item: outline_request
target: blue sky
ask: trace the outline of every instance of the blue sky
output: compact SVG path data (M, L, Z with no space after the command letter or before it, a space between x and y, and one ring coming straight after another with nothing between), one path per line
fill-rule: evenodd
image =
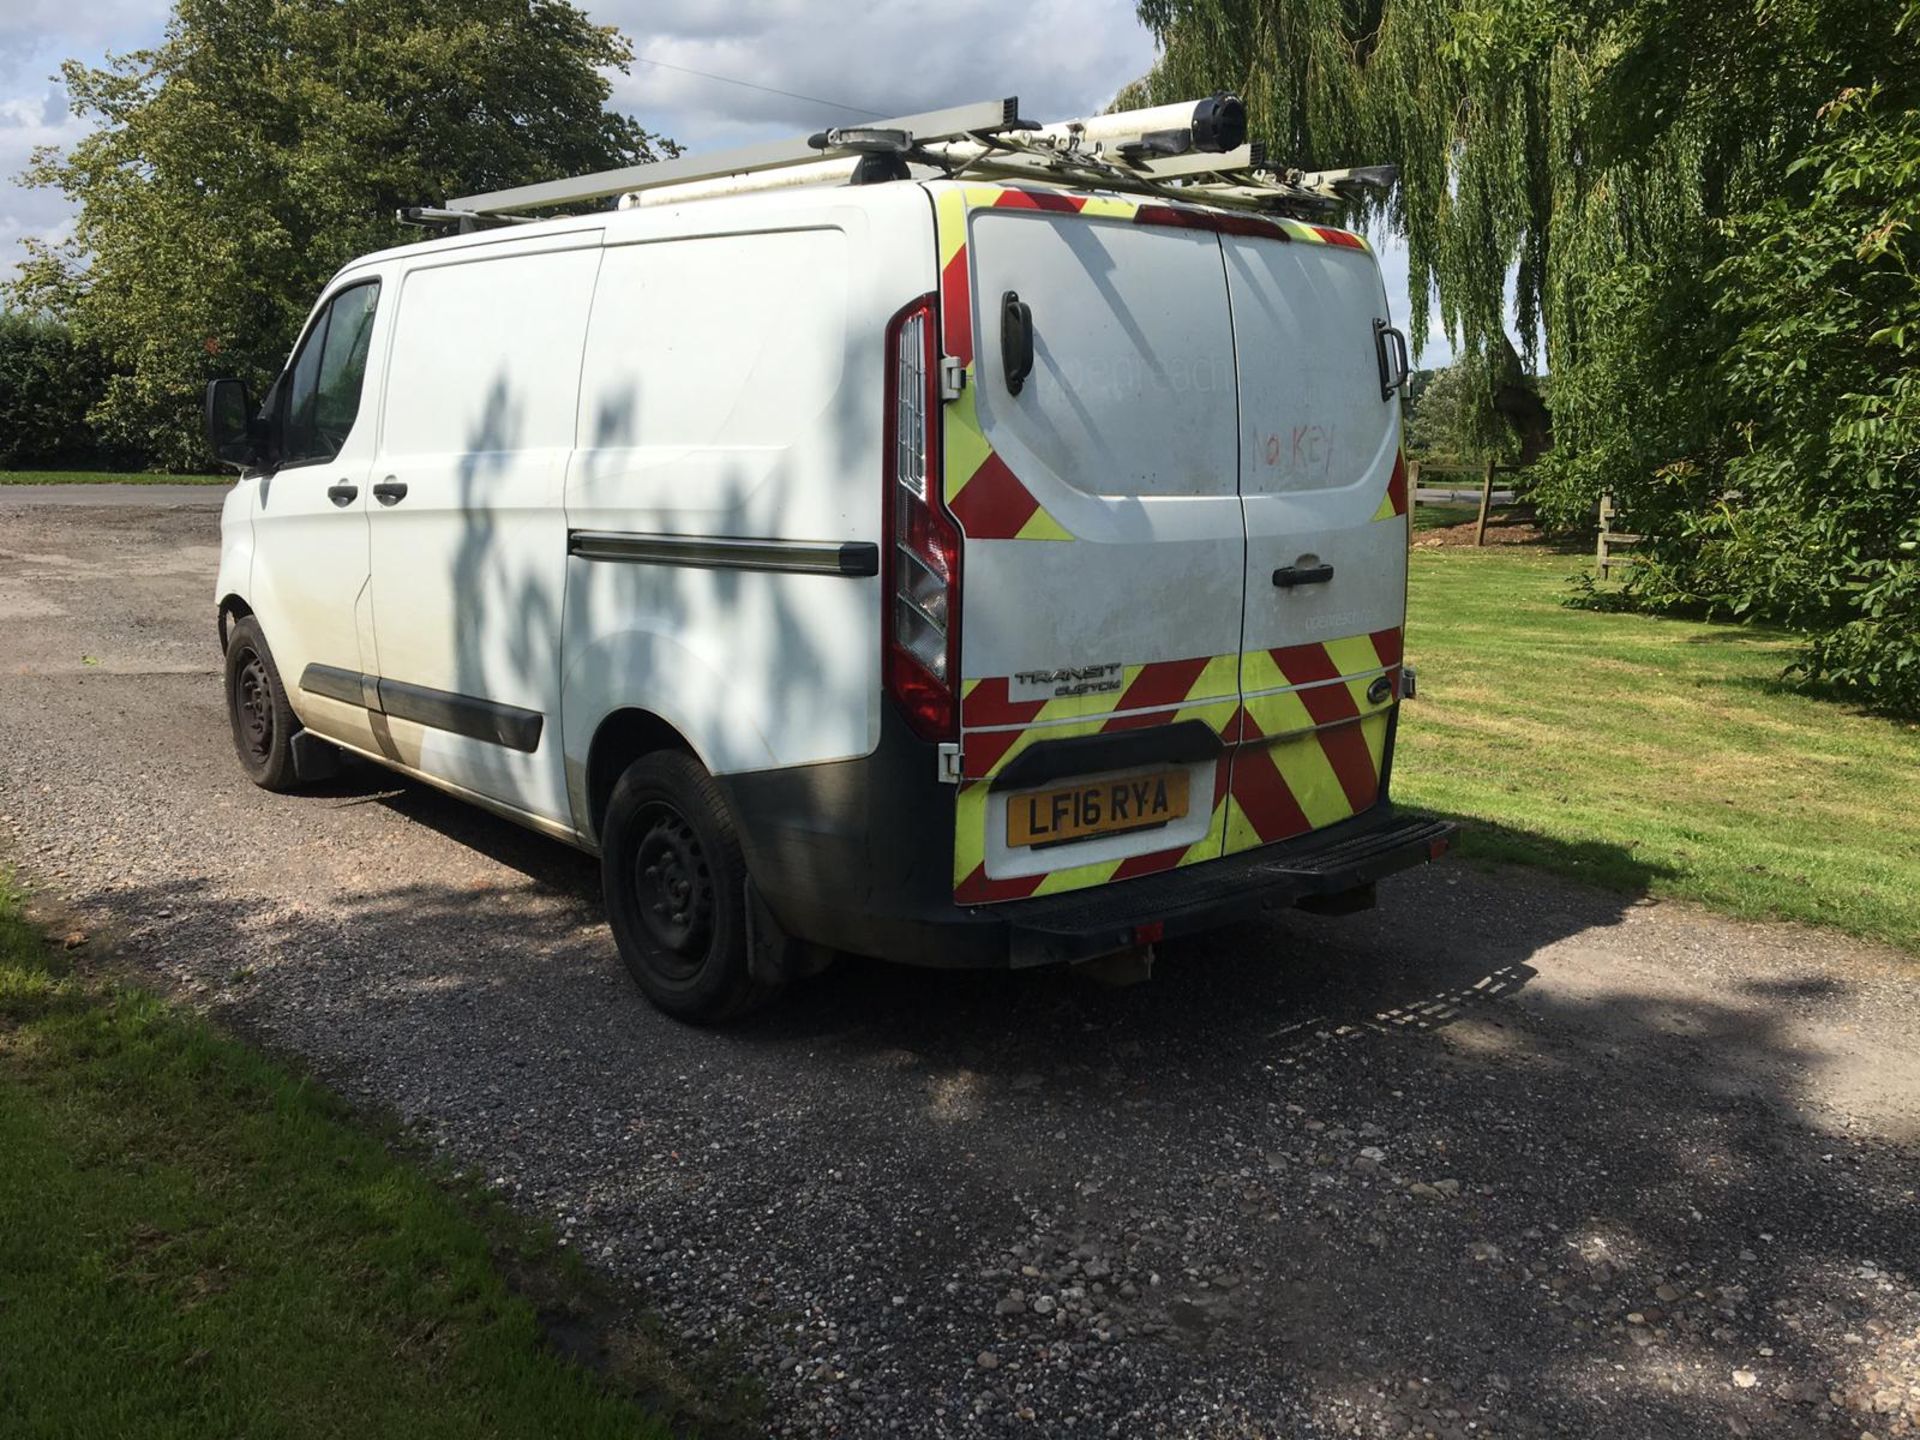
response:
M614 76L614 105L692 149L712 149L790 134L870 112L898 114L1016 93L1031 118L1054 120L1095 111L1152 63L1154 43L1135 17L1132 0L964 0L939 8L903 0L868 0L863 7L827 12L807 0L587 0L584 7L597 22L618 26L633 40L637 54L662 63L635 63L630 74ZM0 235L0 274L12 272L25 236L62 234L69 218L60 197L22 188L15 180L35 146L68 144L82 133L54 73L69 56L96 63L106 52L137 48L159 39L170 6L163 0L7 0L0 7ZM1377 236L1394 318L1406 324L1406 252L1398 243ZM845 109L703 78L699 70L858 109ZM1443 363L1449 351L1436 326L1423 363ZM1356 155L1354 164L1391 158ZM821 24L822 13L835 13L837 24Z

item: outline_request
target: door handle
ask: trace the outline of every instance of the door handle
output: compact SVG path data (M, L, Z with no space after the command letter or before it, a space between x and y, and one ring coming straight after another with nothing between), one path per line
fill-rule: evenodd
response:
M343 482L332 485L326 491L327 497L337 506L345 507L358 497L358 485Z
M1303 585L1327 583L1333 578L1334 568L1331 564L1323 563L1318 565L1303 568L1294 566L1281 567L1273 572L1272 583L1278 588L1289 589Z
M405 498L408 492L408 485L390 478L374 485L372 493L381 504L390 506Z

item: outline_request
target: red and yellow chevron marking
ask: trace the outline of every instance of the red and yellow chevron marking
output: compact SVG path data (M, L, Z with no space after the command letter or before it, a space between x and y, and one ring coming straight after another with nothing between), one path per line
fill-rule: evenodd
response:
M1350 232L1288 219L1170 205L1118 196L975 184L940 189L935 202L944 354L960 359L967 376L960 397L948 404L944 419L944 498L967 538L1066 541L1074 538L992 449L980 426L976 407L970 265L967 243L967 212L987 208L1044 211L1368 250L1365 239ZM1404 513L1404 470L1395 470L1402 477L1400 509L1391 513Z
M1029 702L1010 700L1007 677L980 678L963 682L963 779L956 801L955 898L962 903L986 903L1083 888L1218 857L1221 848L1230 765L1226 750L1216 762L1211 821L1206 835L1191 844L1127 858L1068 867L1043 874L998 880L985 875L989 781L1033 742L1198 719L1225 738L1237 729L1240 656L1232 654L1126 666L1118 691Z
M1387 489L1379 506L1371 518L1375 521L1392 520L1406 515L1410 502L1406 456L1403 449L1397 452Z
M1398 696L1403 632L1397 628L1324 642L1127 667L1119 692L1030 702L1013 702L1006 677L982 677L963 683L963 776L956 802L955 899L966 904L990 903L1089 887L1238 853L1338 822L1371 807L1379 798L1390 712ZM1016 878L993 879L985 875L989 782L1017 755L1035 742L1200 718L1228 743L1216 764L1213 813L1207 834L1190 845ZM1391 683L1387 699L1372 702L1366 692L1383 673ZM1244 686L1244 701L1231 693Z
M1373 806L1379 798L1389 718L1399 690L1403 634L1398 628L1325 642L1249 652L1242 657L1243 707L1231 778L1224 854L1233 854L1336 823ZM1382 673L1391 681L1386 699L1375 702L1366 693Z
M997 187L970 186L939 191L936 201L936 226L940 265L942 333L945 354L960 359L967 375L960 396L947 404L943 419L944 499L968 539L1070 540L1074 537L1049 514L993 450L981 428L977 412L966 216L970 203L993 203L991 198L975 199L977 191L990 198L1000 193Z

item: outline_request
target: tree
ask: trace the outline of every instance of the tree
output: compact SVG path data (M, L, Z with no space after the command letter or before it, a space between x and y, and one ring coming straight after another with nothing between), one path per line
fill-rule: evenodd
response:
M626 68L632 48L616 30L594 25L567 0L265 0L179 0L161 45L89 68L72 61L62 68L72 107L100 124L67 153L40 152L23 179L65 192L79 212L69 243L34 246L14 288L18 300L67 319L80 341L97 346L117 370L92 419L106 438L145 451L160 468L205 466L195 415L204 380L222 372L264 382L276 372L321 285L348 258L414 237L392 219L398 207L653 158L658 139L607 108L606 68Z
M1884 708L1920 715L1920 338L1920 108L1889 106L1880 90L1848 90L1823 109L1821 139L1798 163L1813 185L1804 204L1777 197L1727 225L1729 256L1709 278L1718 287L1717 311L1732 332L1718 368L1739 426L1719 490L1702 506L1689 493L1700 482L1685 474L1639 488L1640 506L1657 531L1642 587L1649 599L1781 618L1813 635L1802 664L1809 678L1870 697Z
M1485 456L1486 416L1472 414L1473 400L1464 372L1459 366L1449 366L1427 373L1428 381L1409 397L1405 439L1410 455L1421 460L1469 463Z

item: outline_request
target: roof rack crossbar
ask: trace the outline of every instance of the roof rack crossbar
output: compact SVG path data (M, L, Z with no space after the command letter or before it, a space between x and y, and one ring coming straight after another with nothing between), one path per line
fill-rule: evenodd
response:
M774 169L859 153L857 148L832 145L832 131L824 132L829 143L817 147L810 138L779 141L713 154L654 162L449 200L445 209L483 214L540 209L597 201L666 185ZM1021 126L1016 98L1011 97L874 122L857 128L858 132L901 129L921 144L994 134Z

